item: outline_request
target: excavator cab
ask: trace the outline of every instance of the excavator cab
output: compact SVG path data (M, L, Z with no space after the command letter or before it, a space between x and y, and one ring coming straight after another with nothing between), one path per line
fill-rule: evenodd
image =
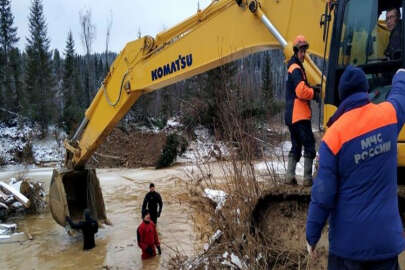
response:
M330 47L330 52L324 103L325 101L324 120L329 119L341 102L338 95L338 86L339 80L346 66L350 64L362 68L366 75L370 86L369 95L371 102L378 103L385 101L389 93L392 86L392 79L396 71L400 68L405 67L405 44L403 39L405 26L405 20L402 19L405 8L405 1L401 0L350 0L348 1L340 1L335 10L335 16ZM405 153L405 133L403 128L398 139L398 162L400 167L405 167L405 155L400 153ZM395 27L389 21L395 13L397 17Z
M339 1L338 7L335 11L335 24L333 29L333 33L329 60L325 104L338 106L340 102L337 91L339 79L347 65L351 64L362 68L367 75L370 87L369 92L370 100L375 103L379 103L385 100L391 88L392 77L399 68L404 67L404 45L403 38L404 20L401 19L401 15L405 1L399 0L352 0L348 1ZM387 23L387 14L392 15L398 12L399 12L394 29L389 27ZM326 118L331 117L328 114Z
M392 31L387 20L389 11L394 7L401 14L405 7L405 0L333 0L311 1L311 5L304 1L221 0L212 2L208 7L169 30L159 33L156 38L144 37L129 43L115 60L100 88L86 112L83 120L73 138L64 143L67 150L66 167L71 170L55 170L50 189L50 209L57 223L64 226L66 216L70 216L74 219L80 219L84 209L89 207L95 219L107 221L101 187L94 170L85 169L86 162L115 126L142 94L148 93L203 72L249 54L274 47L283 48L286 56L293 51L289 41L298 34L304 34L313 42L309 52L319 57L328 58L327 79L324 98L324 123L335 112L340 102L337 89L339 79L345 67L350 64L361 67L367 75L370 87L370 99L376 103L384 101L391 87L392 76L399 68L404 67L405 54L403 36L405 20L398 18L396 30L400 39L397 43L395 54L386 54L387 48L392 40ZM323 81L322 73L308 55L306 62L308 81L312 83ZM399 135L398 149L400 166L405 166L405 131ZM311 15L321 15L321 23L324 27L322 44L322 29L314 26L319 24L319 17ZM333 20L333 27L331 32L329 26ZM325 56L329 50L329 57Z

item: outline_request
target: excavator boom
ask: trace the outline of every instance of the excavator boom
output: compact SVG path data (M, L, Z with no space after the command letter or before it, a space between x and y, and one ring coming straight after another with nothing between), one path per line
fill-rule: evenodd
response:
M322 39L322 30L319 26L319 21L325 5L325 1L314 0L306 1L240 1L240 7L235 0L212 1L209 7L169 30L158 34L155 39L147 36L129 43L116 59L92 103L86 112L81 127L72 140L66 144L68 149L73 151L72 164L75 168L83 167L92 154L105 138L141 95L175 83L247 55L274 47L285 48L286 57L292 56L292 48L288 41L293 40L297 34L304 34L311 43L309 52L322 57L324 52L324 43ZM306 63L309 80L315 83L320 83L321 73L308 57ZM272 24L272 28L277 32L277 36L270 32L268 24Z
M154 38L147 36L128 43L112 64L109 72L88 109L79 128L71 139L64 142L67 150L66 167L74 171L83 170L87 161L109 133L125 115L141 95L175 83L245 56L271 48L283 48L287 59L293 54L291 41L299 34L304 34L311 44L308 53L323 57L325 52L325 43L323 39L323 30L319 24L328 0L290 0L286 1L274 0L214 0L207 8L168 30L160 33ZM69 182L73 181L77 183L91 178L88 173L75 173L63 171L63 175L55 169L52 185L58 186L50 196L58 207L51 207L52 214L63 210L63 216L69 216L73 205L81 205L80 209L95 203L76 192ZM305 65L309 82L313 84L320 83L322 74L307 54ZM53 214L59 224L65 225L65 221ZM84 179L72 179L72 175L80 176ZM100 210L93 209L93 214ZM105 217L104 213L97 216Z

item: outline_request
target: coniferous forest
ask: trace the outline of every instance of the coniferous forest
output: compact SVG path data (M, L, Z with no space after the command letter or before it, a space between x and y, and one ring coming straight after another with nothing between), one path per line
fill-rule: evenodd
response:
M32 0L28 20L29 36L18 37L11 8L11 0L0 0L0 121L7 124L12 119L20 118L37 123L46 132L49 125L55 125L65 130L68 134L72 134L82 119L85 109L89 106L117 53L108 50L108 41L105 52L92 52L91 46L94 41L94 31L97 26L91 20L90 10L77 16L82 26L81 40L74 40L71 30L66 33L65 48L51 48L50 44L51 38L47 32L47 25L51 24L43 13L44 8L42 0ZM196 112L200 115L198 124L212 125L212 117L217 109L218 99L221 95L218 84L226 75L226 80L244 89L240 97L242 109L251 112L262 114L279 107L282 102L274 103L283 99L285 84L285 66L281 50L270 50L247 57L144 96L134 105L127 117L126 121L146 121L150 118L167 120L170 116L181 115L190 115L190 104L198 100L203 106ZM86 50L85 55L77 54L80 45ZM141 36L140 32L128 38L128 42ZM17 47L17 42L24 43L24 50ZM114 32L108 29L107 35L113 38ZM184 121L194 121L183 116Z

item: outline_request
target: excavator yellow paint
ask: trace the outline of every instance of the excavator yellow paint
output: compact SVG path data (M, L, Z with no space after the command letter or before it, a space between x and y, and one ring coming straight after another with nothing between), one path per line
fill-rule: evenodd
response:
M311 44L309 52L319 56L323 55L325 45L321 38L323 33L318 21L323 11L327 0L282 0L244 0L239 4L234 0L213 1L205 10L199 11L192 17L166 31L160 33L154 38L147 36L128 43L111 66L110 70L103 83L85 114L82 124L72 140L65 141L65 146L68 152L65 165L71 169L70 173L55 171L50 191L56 190L58 194L54 196L62 206L50 208L59 224L64 225L56 209L63 208L65 214L70 215L68 200L74 202L80 194L72 189L68 181L89 181L85 166L86 162L105 138L141 95L185 79L250 54L276 47L283 48L287 58L291 57L293 51L290 43L283 44L271 33L262 20L266 19L273 24L284 40L291 41L299 34L304 34ZM314 84L320 83L321 73L308 56L305 64L309 81ZM91 201L85 203L81 201L81 208L89 207L93 213L99 211L92 206L98 204ZM63 178L63 175L77 175L76 180ZM100 189L98 199L102 203L102 194ZM105 218L105 213L99 215ZM96 183L99 188L98 179Z
M213 1L208 8L198 13L184 22L164 32L158 34L156 39L145 37L129 43L120 54L112 65L111 70L86 113L87 125L78 143L78 150L72 159L74 167L82 167L105 137L126 113L138 98L144 93L153 91L253 53L275 47L282 47L279 43L260 20L259 16L249 10L247 4L240 8L234 0ZM273 23L286 40L293 40L297 34L305 34L311 45L309 53L323 56L324 44L321 39L323 30L319 27L319 18L324 9L325 1L314 0L300 1L281 1L269 0L260 2L261 10ZM314 83L319 83L321 73L308 57L306 63L309 80ZM292 56L292 49L287 45L285 52L287 57ZM114 107L107 102L106 96L112 101L118 101Z
M293 53L291 42L299 34L303 34L310 43L310 47L304 64L310 85L321 83L322 74L308 55L312 54L323 57L324 53L323 28L319 26L320 17L324 12L327 0L215 0L205 9L172 28L158 34L155 38L147 36L128 43L112 64L109 72L88 109L81 125L73 138L64 142L67 150L66 166L71 170L62 172L55 170L50 195L57 201L58 207L50 207L53 215L60 225L65 225L57 209L64 209L63 213L69 216L74 209L77 219L81 210L87 207L106 220L106 215L93 205L100 203L104 206L102 195L98 180L91 179L100 190L92 191L97 195L95 199L86 201L78 200L85 197L76 190L70 181L77 183L78 189L83 188L79 181L89 181L89 172L84 168L87 161L109 133L124 116L141 95L191 77L250 54L272 48L283 48L286 59L291 57ZM324 109L324 124L337 108L327 104ZM405 157L400 156L400 161L405 161ZM80 206L75 205L76 201L80 201ZM76 180L69 176L76 175ZM89 190L81 190L82 194ZM332 35L329 34L328 44ZM274 27L272 31L270 23Z

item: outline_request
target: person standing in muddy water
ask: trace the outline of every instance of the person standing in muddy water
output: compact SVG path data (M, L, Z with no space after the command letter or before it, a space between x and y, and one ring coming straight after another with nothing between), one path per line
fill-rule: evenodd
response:
M161 214L163 205L162 199L159 193L155 191L155 186L152 182L149 186L150 190L146 195L143 202L142 209L142 217L144 217L143 215L146 210L150 213L150 217L154 224L157 225L157 218L159 218Z
M321 142L319 152L319 170L313 185L308 213L306 229L307 248L310 255L313 254L327 220L329 224L329 247L328 270L346 269L395 270L399 269L398 256L405 248L404 230L398 207L397 184L397 137L405 122L405 69L398 70L392 81L392 88L386 101L378 104L370 103L368 94L369 86L365 73L358 67L348 66L340 78L338 91L341 102L337 110L327 123L328 129Z
M147 259L156 256L156 247L161 256L161 251L160 244L157 233L155 225L151 219L149 211L145 210L143 214L143 222L139 226L137 230L137 239L138 245L142 251L142 259Z
M95 235L98 231L98 225L97 221L92 218L89 209L85 209L83 214L85 220L78 223L74 223L71 219L70 217L66 217L66 221L68 222L72 229L79 230L81 230L83 235L83 250L89 250L95 247Z

